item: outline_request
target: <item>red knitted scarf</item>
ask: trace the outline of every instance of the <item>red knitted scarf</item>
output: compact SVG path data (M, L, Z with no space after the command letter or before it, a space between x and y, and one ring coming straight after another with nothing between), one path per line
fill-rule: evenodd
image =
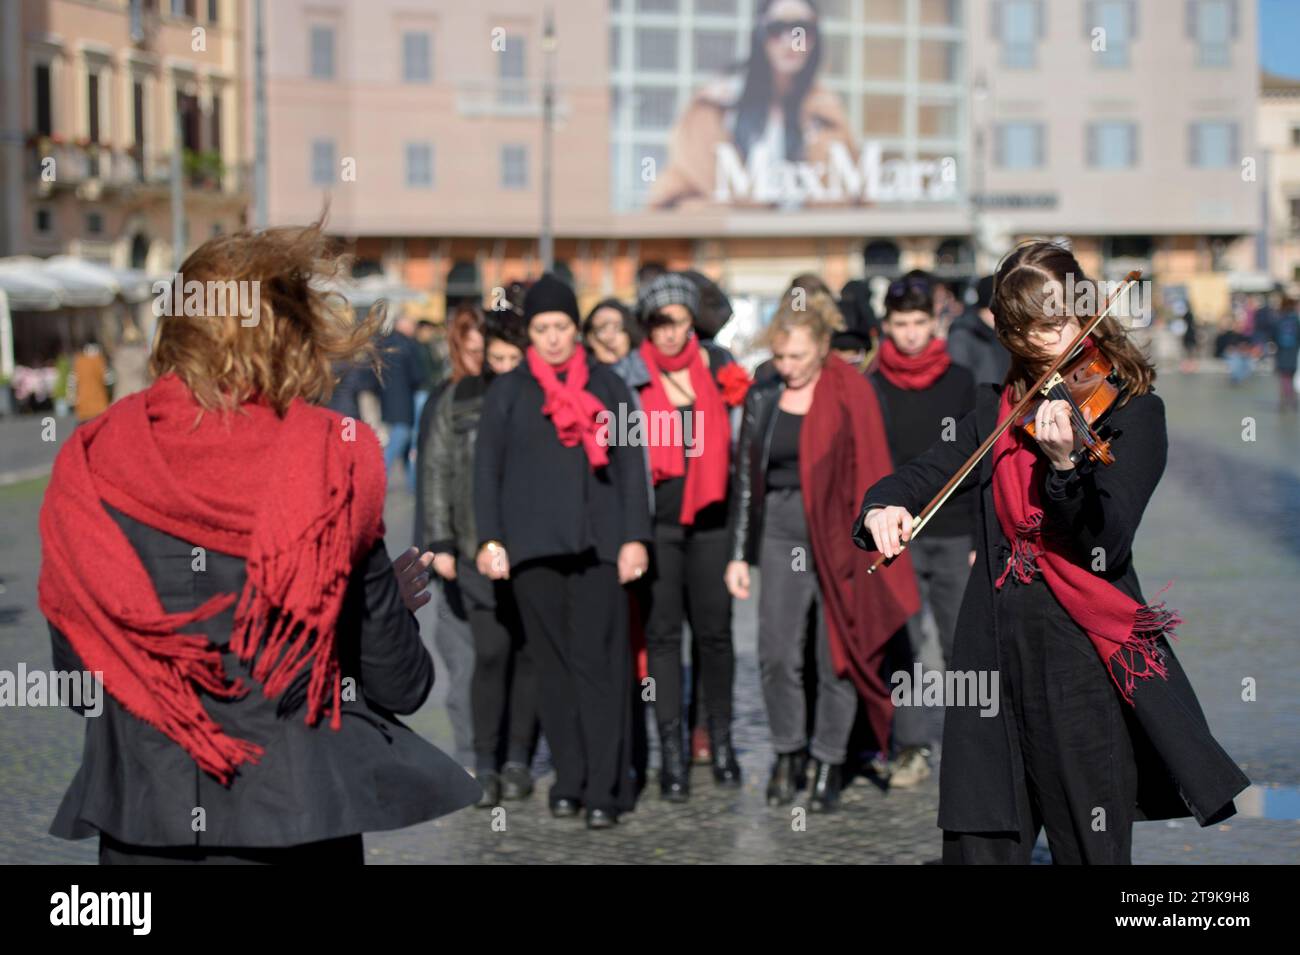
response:
M1019 581L1027 583L1040 571L1051 592L1076 624L1085 631L1125 699L1131 703L1136 680L1168 675L1158 639L1162 634L1171 637L1181 618L1163 602L1141 606L1113 584L1071 560L1068 553L1069 542L1044 531L1040 492L1046 477L1047 460L1036 451L1036 443L1021 427L1008 428L994 445L994 500L998 520L1007 539L1012 543L1012 553L996 584L999 589L1013 572ZM998 420L1004 420L1012 408L1012 388L1002 390Z
M165 734L188 752L200 767L227 785L242 762L257 762L263 749L253 742L230 737L204 710L199 691L224 700L242 697L249 689L225 676L220 650L206 636L184 631L236 604L230 649L248 665L268 698L278 696L304 667L310 667L306 720L311 725L328 712L334 729L340 728L340 681L334 629L352 566L383 536L384 469L377 439L368 428L296 399L282 418L266 403L249 400L232 414L203 413L185 385L169 374L74 432L58 454L39 518L43 552L38 594L41 611L66 637L89 671L101 671L104 688L129 712ZM247 576L242 593L218 595L188 613L166 613L143 564L105 505L191 544L245 559ZM87 558L102 570L87 572Z
M933 385L949 368L951 361L944 340L934 337L919 354L909 356L902 353L888 336L882 339L878 361L878 366L883 376L898 388L909 390L923 390Z
M531 345L527 348L526 356L529 369L543 391L542 413L553 421L560 443L567 448L582 444L593 470L608 463L608 450L597 438L598 425L597 416L606 406L585 388L590 378L586 352L582 345L578 343L569 359L557 366L549 365ZM565 374L563 382L559 374Z
M649 452L652 481L657 484L664 480L685 476L680 521L684 526L693 524L695 515L706 506L725 499L727 493L730 445L730 429L726 406L708 368L705 356L696 337L692 334L682 351L673 357L665 356L648 338L641 343L640 352L650 373L650 382L640 393L641 403L650 421L670 421L676 410L668 397L660 372L689 369L691 390L695 393L695 410L700 413L698 433L691 436L702 452L687 469L683 443L650 441Z

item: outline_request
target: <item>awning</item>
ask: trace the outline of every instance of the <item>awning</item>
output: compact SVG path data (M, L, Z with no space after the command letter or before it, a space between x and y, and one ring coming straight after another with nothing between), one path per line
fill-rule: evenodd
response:
M6 293L9 309L13 311L48 311L58 309L62 304L61 288L58 283L45 276L41 270L9 259L0 260L0 289Z

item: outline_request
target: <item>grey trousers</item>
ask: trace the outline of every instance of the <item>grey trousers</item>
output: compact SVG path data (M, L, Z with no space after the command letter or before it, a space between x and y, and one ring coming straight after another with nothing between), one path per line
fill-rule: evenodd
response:
M473 637L460 589L456 581L445 581L438 577L439 585L434 590L437 605L433 636L434 646L445 667L439 678L447 688L445 706L453 735L456 760L467 768L476 766L474 745L471 697L475 658Z
M906 548L911 555L922 602L922 609L908 621L905 645L896 654L891 646L889 673L904 670L911 673L913 663L921 659L926 640L925 607L930 608L936 626L945 669L951 664L956 623L970 571L969 554L972 548L971 538L966 536L950 537L919 537ZM933 746L942 739L943 707L902 706L896 708L893 726L893 742L897 749L916 746Z
M810 750L814 758L830 764L843 764L857 708L858 697L851 680L835 676L817 577L806 527L801 493L797 490L774 490L765 495L763 536L759 551L760 586L758 652L761 681L774 749L779 755L798 751L809 745L803 673L810 608L816 610L817 699Z

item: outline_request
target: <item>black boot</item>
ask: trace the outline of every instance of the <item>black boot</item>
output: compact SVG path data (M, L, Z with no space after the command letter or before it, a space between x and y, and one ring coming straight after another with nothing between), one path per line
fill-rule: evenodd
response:
M809 807L812 812L829 813L837 810L842 787L842 765L825 763L820 760L814 760L814 766L812 788Z
M722 721L710 720L710 738L712 774L717 785L728 788L738 788L741 784L741 773L732 744L730 720Z
M685 802L689 796L689 769L685 753L682 721L678 719L660 723L659 730L661 757L661 766L659 775L661 798L671 802Z
M479 808L493 808L501 803L501 781L499 775L492 770L478 774L478 781L482 788L482 795L475 805Z
M806 765L806 755L797 752L778 755L773 765L766 792L768 805L787 805L793 802L797 788L802 788L801 773L800 767Z

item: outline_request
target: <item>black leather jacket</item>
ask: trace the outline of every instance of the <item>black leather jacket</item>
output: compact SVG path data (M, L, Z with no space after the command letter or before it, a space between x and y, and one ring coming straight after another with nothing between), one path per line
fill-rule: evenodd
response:
M776 409L785 384L783 379L778 378L756 383L750 387L744 403L740 434L732 474L729 523L732 529L729 560L743 560L751 564L758 563L758 546L761 540L765 492L765 481Z
M474 449L486 386L485 379L480 376L462 379L444 390L432 412L433 418L428 443L420 455L421 482L423 525L419 530L421 544L435 552L454 553L470 561L474 561L478 546L473 499L474 467Z

